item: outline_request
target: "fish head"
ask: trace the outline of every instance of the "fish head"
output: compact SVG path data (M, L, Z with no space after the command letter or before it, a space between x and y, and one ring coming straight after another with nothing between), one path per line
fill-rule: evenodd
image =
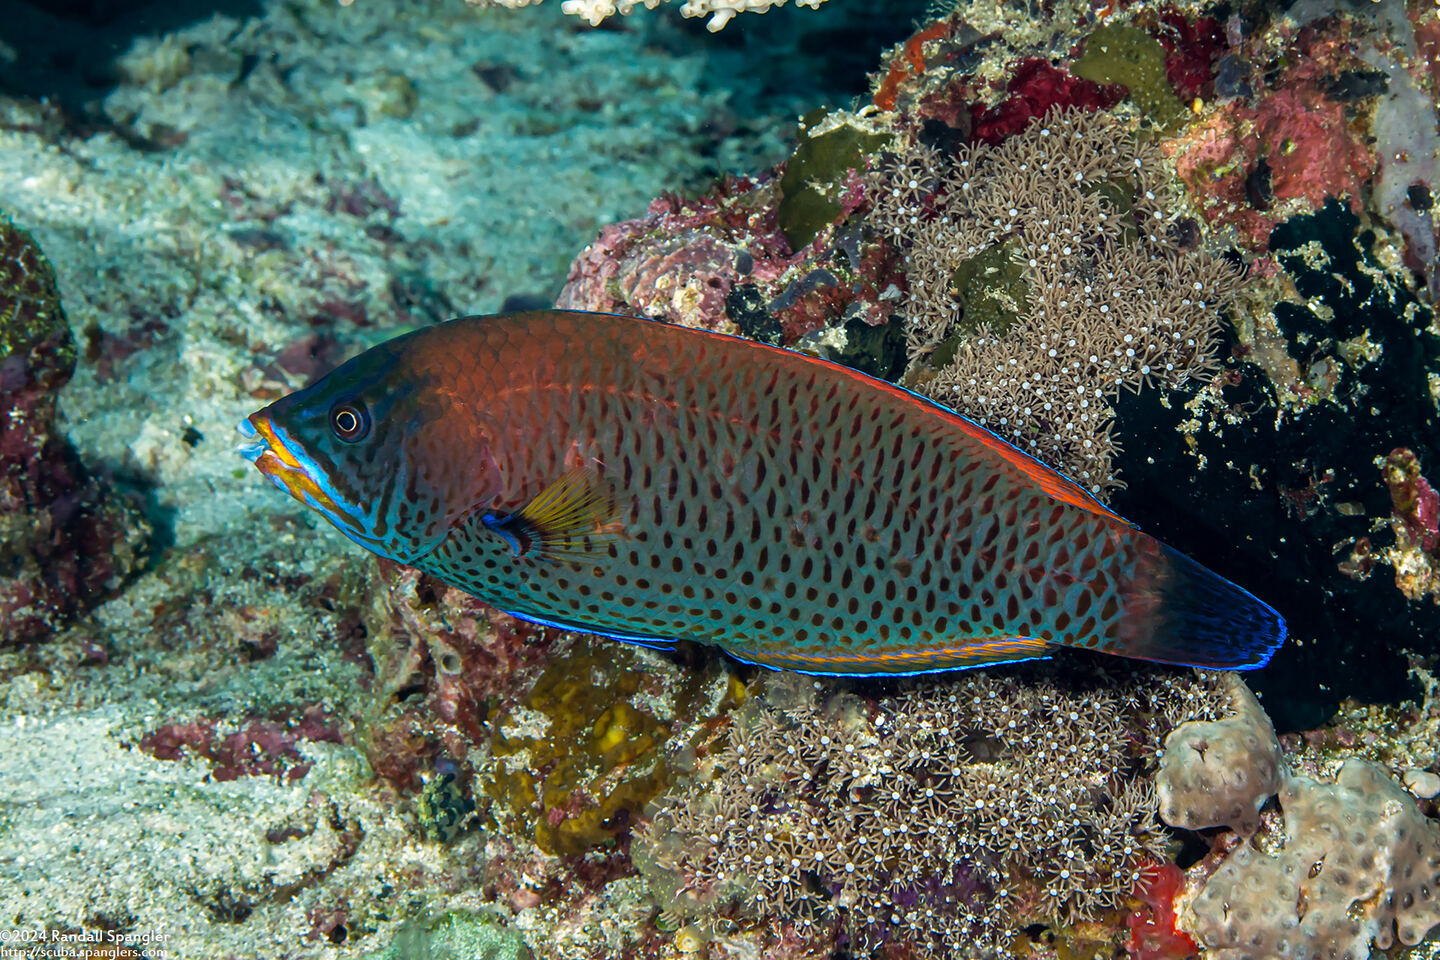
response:
M281 398L241 421L237 428L246 439L237 449L278 487L321 514L349 538L377 554L410 565L435 548L472 509L493 499L500 489L499 472L480 419L469 404L455 399L466 394L464 386L454 382L455 362L436 362L422 330L372 348L343 364L313 384Z

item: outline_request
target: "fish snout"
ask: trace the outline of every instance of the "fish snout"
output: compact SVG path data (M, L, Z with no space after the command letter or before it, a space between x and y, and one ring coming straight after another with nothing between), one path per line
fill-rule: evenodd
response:
M235 451L253 464L270 448L268 442L261 436L249 417L239 420L236 426L237 431L244 439L234 447Z

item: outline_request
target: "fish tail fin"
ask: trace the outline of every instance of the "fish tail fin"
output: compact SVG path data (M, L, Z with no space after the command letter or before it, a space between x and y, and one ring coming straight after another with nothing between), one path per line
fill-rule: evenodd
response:
M1124 608L1119 630L1121 644L1111 652L1146 660L1207 669L1248 670L1263 667L1286 639L1285 621L1276 610L1241 588L1165 544L1143 534L1134 575L1122 589Z

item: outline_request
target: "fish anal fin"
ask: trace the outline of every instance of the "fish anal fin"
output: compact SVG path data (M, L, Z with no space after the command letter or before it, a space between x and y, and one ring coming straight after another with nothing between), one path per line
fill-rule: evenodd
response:
M967 640L927 648L833 652L822 649L802 650L784 648L724 647L725 651L739 661L769 668L823 676L903 676L953 671L1047 658L1054 646L1040 638L1010 636Z
M613 494L608 485L592 469L578 468L569 471L548 485L516 512L503 515L487 514L481 518L485 526L506 540L517 556L579 559L604 555L613 541L622 535L623 528Z

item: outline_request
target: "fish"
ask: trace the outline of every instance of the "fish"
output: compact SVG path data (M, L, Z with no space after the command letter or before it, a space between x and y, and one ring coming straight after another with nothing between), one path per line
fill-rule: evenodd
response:
M268 479L372 553L418 569L520 619L665 650L684 640L710 645L747 664L828 676L903 676L1041 659L1064 647L1187 667L1243 671L1264 666L1285 640L1285 621L1272 607L1117 515L1077 484L969 419L916 393L838 363L732 336L641 318L573 311L538 310L446 321L383 342L241 421L241 452Z

